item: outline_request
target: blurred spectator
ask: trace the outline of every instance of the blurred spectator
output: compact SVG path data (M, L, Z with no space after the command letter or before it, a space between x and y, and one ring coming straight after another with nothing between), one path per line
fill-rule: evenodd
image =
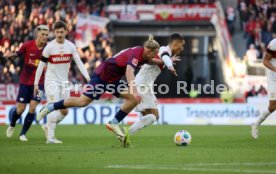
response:
M264 86L261 85L257 93L258 96L262 97L267 96L267 91L264 87Z
M246 93L246 98L250 97L257 96L258 93L257 92L255 88L255 86L252 86L251 90Z
M246 52L244 60L245 59L249 65L251 65L255 63L256 63L257 60L259 56L259 51L256 49L254 44L251 44L249 48Z
M227 8L226 12L226 16L227 24L230 34L233 35L234 33L235 25L235 21L236 17L235 16L235 12L233 7L229 5Z

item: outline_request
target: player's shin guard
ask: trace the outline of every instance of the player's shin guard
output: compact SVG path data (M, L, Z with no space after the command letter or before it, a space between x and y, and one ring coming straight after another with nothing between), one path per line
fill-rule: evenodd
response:
M143 128L148 126L152 124L156 121L156 119L155 115L151 114L147 114L149 115L144 116L139 120L136 122L131 126L130 125L129 132L131 134L133 134L139 130L143 129Z
M126 117L128 113L123 111L120 109L116 114L114 118L109 122L112 124L118 124Z
M63 100L53 103L53 106L54 110L63 109L67 108L64 106L64 100Z
M11 127L15 127L16 123L16 122L21 116L21 114L18 114L16 109L14 109L14 111L12 113L11 121L10 125Z
M25 118L24 122L20 135L25 135L31 126L33 121L35 117L35 113L28 113L26 117Z

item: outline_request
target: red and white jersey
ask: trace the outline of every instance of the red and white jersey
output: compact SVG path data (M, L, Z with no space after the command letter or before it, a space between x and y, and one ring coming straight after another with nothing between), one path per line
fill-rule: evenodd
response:
M46 83L50 81L55 82L60 84L65 81L68 81L69 67L70 69L71 60L74 59L79 58L79 56L76 47L73 43L68 40L65 39L64 43L58 43L55 39L50 42L47 45L44 49L42 55L43 57L48 58L47 71L46 70L45 81Z
M136 74L135 81L137 85L149 85L153 84L159 74L162 72L163 68L157 65L144 64L141 68L137 75ZM158 58L162 59L166 57L166 58L170 57L169 58L168 60L171 62L169 64L172 65L171 59L170 59L172 55L170 54L172 54L171 50L169 46L164 46L160 47L157 57ZM168 64L166 64L167 68L168 66Z
M273 58L270 61L271 64L275 67L276 67L276 38L271 41L270 42L267 47L267 52L272 55ZM274 80L275 82L276 78L276 72L273 71L269 69L267 71L267 76L268 80Z

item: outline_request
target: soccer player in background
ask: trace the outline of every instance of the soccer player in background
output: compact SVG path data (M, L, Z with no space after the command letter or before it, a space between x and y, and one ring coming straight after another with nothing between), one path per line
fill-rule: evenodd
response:
M6 136L9 138L13 136L14 132L14 128L18 119L20 118L25 109L27 104L30 104L28 113L25 118L24 122L19 138L22 141L28 141L26 134L30 127L35 117L35 111L37 106L41 99L40 95L33 96L34 85L35 73L42 54L43 49L47 43L48 36L49 30L48 26L44 25L39 25L36 29L36 39L25 42L16 53L12 53L6 57L10 58L19 57L24 57L24 64L20 75L20 79L19 90L17 98L16 109L12 112L10 124L6 131ZM38 83L38 88L43 92L44 86L44 73L41 79Z
M45 91L48 104L49 103L58 102L56 101L62 100L70 96L70 90L68 86L69 82L68 78L69 74L69 70L72 59L74 60L80 71L86 79L88 81L90 81L90 77L85 67L80 58L75 45L71 42L65 38L67 31L67 27L65 22L61 21L57 21L54 25L54 29L55 39L50 42L46 46L43 51L41 60L38 66L35 77L34 85L35 85L34 91L35 95L38 91L39 87L38 85L44 68L47 63L47 69L45 77ZM68 113L68 109L64 108L59 108L61 109L47 115L47 124L42 126L47 137L46 143L63 143L59 140L55 137L55 130L57 123L63 120Z
M120 109L115 116L119 121L123 118L140 102L141 98L138 92L134 83L135 77L134 72L137 68L146 63L159 63L161 63L157 61L155 62L151 59L158 53L159 48L159 44L154 39L151 34L149 38L144 44L144 46L139 46L125 49L115 55L111 58L106 59L100 66L96 68L90 82L89 81L90 88L87 88L82 95L78 98L73 97L62 100L54 103L46 104L37 116L37 120L39 121L49 113L55 110L68 108L73 107L83 107L88 105L94 100L98 100L102 94L106 91L111 92L114 96L119 97L125 99ZM107 127L112 131L124 142L125 136L118 124L108 124ZM122 84L120 80L125 74L129 87L124 89Z
M275 112L276 106L276 39L273 39L268 45L267 49L264 55L263 62L264 66L268 69L267 76L268 85L268 90L269 104L268 108L252 125L251 130L251 134L254 139L257 139L258 137L258 128L265 119L274 112Z
M135 82L142 98L141 102L136 106L136 111L140 112L142 115L141 119L137 121L132 125L128 128L124 126L124 131L126 138L124 146L129 146L130 141L129 140L129 135L133 134L138 131L152 124L159 119L159 115L156 96L154 95L154 91L153 86L154 82L160 73L164 70L164 66L152 65L145 64L138 73L135 78ZM179 56L183 49L185 42L182 36L175 33L170 36L168 45L160 47L157 57L162 60L167 68L173 73L177 76L176 72L173 66L173 62L177 60L177 57L172 56ZM174 60L172 62L172 59L176 59Z

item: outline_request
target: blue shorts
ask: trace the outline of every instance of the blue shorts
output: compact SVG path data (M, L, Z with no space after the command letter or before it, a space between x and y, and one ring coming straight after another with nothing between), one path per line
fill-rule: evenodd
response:
M94 73L92 76L90 81L86 86L83 91L84 91L83 94L93 100L98 100L101 96L103 94L106 92L108 92L117 97L119 97L121 92L129 87L128 86L128 85L121 80L119 80L113 83L109 83L101 79L98 75Z
M41 101L41 95L34 96L34 86L32 85L28 85L20 84L17 99L16 101L22 103L30 103L31 99L32 100L39 102ZM42 91L44 91L44 85L39 85L39 89Z

